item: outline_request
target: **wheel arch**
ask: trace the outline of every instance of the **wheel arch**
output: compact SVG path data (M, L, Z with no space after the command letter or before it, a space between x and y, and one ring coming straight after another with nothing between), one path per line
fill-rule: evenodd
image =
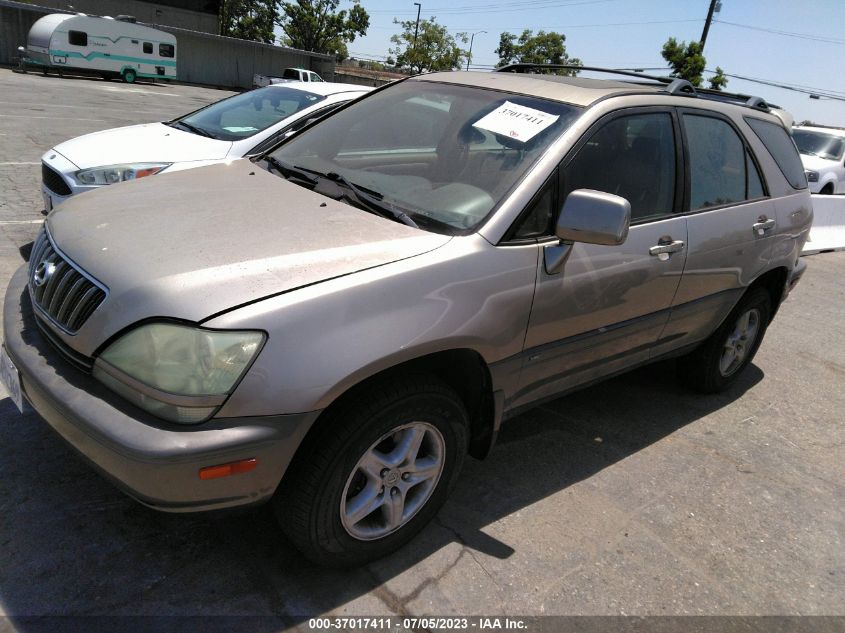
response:
M435 352L404 361L367 376L348 386L324 409L304 438L301 446L309 443L309 438L322 432L324 426L334 417L329 413L357 399L366 391L379 388L379 384L396 377L429 374L439 379L455 391L466 408L470 425L468 454L481 460L487 455L495 439L501 407L496 406L490 371L484 359L477 351L465 347Z
M757 277L748 287L744 295L756 288L763 288L769 293L771 304L770 322L774 317L783 299L789 272L786 266L781 266L769 270Z

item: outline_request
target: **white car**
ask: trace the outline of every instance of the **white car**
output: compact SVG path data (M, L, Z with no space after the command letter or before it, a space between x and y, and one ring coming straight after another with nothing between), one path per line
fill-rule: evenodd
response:
M368 92L371 88L350 84L322 82L273 85L233 96L171 121L150 123L112 129L81 136L57 145L42 156L42 191L46 212L71 196L103 186L156 174L192 168L258 154L314 119Z
M832 194L845 194L845 129L803 126L795 126L793 130L793 137L800 153L811 193Z

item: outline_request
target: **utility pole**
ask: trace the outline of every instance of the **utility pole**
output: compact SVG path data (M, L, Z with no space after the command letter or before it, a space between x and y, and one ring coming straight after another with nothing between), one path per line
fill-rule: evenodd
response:
M473 44L475 34L480 34L487 33L487 31L481 31L472 33L470 45L467 57L466 71L469 71L469 67L470 63Z
M416 21L416 25L413 43L413 50L416 50L416 45L419 27L420 16L421 8L421 3L415 2L413 4L418 7L418 13Z
M702 54L704 49L705 44L712 20L715 9L719 0L711 0L709 7L708 14L705 23L700 41L701 47Z

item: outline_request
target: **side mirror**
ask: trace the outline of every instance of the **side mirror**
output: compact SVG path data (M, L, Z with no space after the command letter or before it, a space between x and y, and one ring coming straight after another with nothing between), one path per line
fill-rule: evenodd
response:
M580 189L572 192L567 196L558 219L556 230L557 237L566 242L579 242L603 245L620 245L626 240L629 228L631 208L627 199L615 195L588 189Z
M607 193L588 189L578 189L568 195L561 210L556 226L555 233L562 243L554 246L550 245L545 248L544 255L545 270L549 274L554 274L560 271L571 251L572 243L577 242L602 245L618 245L625 242L629 231L631 209L629 201L622 197Z

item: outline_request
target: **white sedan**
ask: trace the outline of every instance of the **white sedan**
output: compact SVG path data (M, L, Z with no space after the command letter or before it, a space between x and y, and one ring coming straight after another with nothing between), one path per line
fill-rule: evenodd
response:
M46 212L71 196L103 186L165 172L187 169L258 154L314 119L368 92L372 88L342 83L297 83L269 86L233 96L171 121L143 124L112 129L81 136L57 145L42 156L42 191Z

